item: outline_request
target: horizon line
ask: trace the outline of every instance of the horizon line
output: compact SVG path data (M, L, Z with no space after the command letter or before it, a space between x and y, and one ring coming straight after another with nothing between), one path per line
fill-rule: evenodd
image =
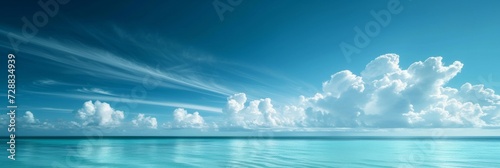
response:
M320 139L343 140L409 140L413 139L430 140L476 140L499 139L500 141L500 136L490 136L486 135L482 136L396 136L357 136L351 136L345 135L347 136L16 136L15 139ZM0 139L8 139L11 137L5 136L0 136Z

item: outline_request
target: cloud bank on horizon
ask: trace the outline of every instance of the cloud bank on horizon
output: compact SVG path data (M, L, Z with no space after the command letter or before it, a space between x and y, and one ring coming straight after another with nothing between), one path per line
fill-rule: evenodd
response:
M298 96L300 101L279 106L275 106L270 98L248 100L246 93L237 93L228 97L222 114L218 115L211 120L203 118L199 112L189 112L182 108L178 108L172 113L174 120L161 125L163 129L177 129L188 128L192 129L221 128L241 128L245 129L276 128L440 128L491 128L500 127L500 96L493 90L480 85L464 84L459 88L447 87L446 83L460 73L464 65L458 60L447 66L442 61L443 57L430 57L423 61L415 62L405 69L399 66L399 56L395 54L387 54L378 57L370 62L360 74L355 74L348 70L341 71L334 74L326 81L322 83L322 91L310 96ZM157 129L158 125L156 117L139 114L131 121L124 121L124 112L112 108L108 103L97 101L86 101L81 109L75 112L76 121L70 122L78 128L87 127L123 127L128 125L144 128ZM31 111L26 113L26 124L40 124Z
M494 90L486 88L482 85L473 85L467 82L459 88L446 87L445 84L452 79L461 71L463 64L457 61L449 65L444 65L441 57L431 57L422 62L415 62L406 69L402 69L399 65L399 56L395 54L386 54L379 57L369 63L359 76L348 70L341 71L331 75L331 79L322 83L323 91L310 97L301 96L300 102L296 105L288 105L278 110L274 108L269 98L247 102L245 94L241 93L229 97L225 111L230 117L234 125L250 128L255 127L350 127L393 128L437 128L496 127L500 126L500 96L495 94Z

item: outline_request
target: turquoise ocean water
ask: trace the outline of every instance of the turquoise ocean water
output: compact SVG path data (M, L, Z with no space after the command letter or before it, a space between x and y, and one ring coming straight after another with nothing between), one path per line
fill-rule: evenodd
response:
M64 139L17 139L16 148L16 161L11 161L7 159L8 152L4 151L4 155L0 162L0 167L121 167L201 167L205 168L218 167L357 167L489 167L500 167L500 138L458 138L448 139L414 138L397 139L383 138L279 138L259 139L237 138L111 138L88 139L84 138ZM6 142L7 138L1 140Z

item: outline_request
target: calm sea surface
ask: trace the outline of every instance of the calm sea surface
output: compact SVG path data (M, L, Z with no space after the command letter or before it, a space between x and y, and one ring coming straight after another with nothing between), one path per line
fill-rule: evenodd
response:
M223 139L211 138L207 139L197 138L193 139L155 138L140 139L136 138L87 139L17 139L16 148L16 161L11 161L7 159L6 145L3 145L3 157L0 161L0 167L141 167L233 167L356 167L495 167L500 167L500 139L496 138L438 139L369 139L343 138L335 139L301 138L247 139L243 138ZM8 139L1 139L4 144Z

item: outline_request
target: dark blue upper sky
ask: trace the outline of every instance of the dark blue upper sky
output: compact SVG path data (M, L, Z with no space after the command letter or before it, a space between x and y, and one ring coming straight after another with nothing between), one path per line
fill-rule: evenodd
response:
M240 4L231 6L226 0L218 0L226 7L214 6L215 1L201 1L189 0L97 2L71 0L66 4L58 4L58 10L42 27L35 26L38 31L29 39L23 33L25 23L22 18L26 17L30 24L37 22L32 17L44 9L34 1L5 2L0 9L2 14L0 28L2 54L15 53L17 57L17 98L20 114L30 110L40 122L64 123L75 120L75 116L86 100L107 102L114 109L123 111L125 116L122 123L131 122L139 113L154 117L158 120L158 127L173 120L172 111L177 108L187 109L187 116L197 110L206 123L218 121L228 101L227 97L236 93L244 92L249 100L271 98L275 106L283 106L300 102L300 96L310 97L324 90L322 83L328 80L332 74L347 69L359 76L368 63L381 55L392 53L398 54L400 69L407 69L412 63L436 56L442 56L445 66L459 60L464 65L459 74L444 85L459 89L464 83L481 84L496 90L495 82L500 42L499 2L494 0L477 2L462 0L455 1L407 0L362 0L354 2L346 0L332 1L321 0L307 1L256 1L242 0ZM369 42L364 46L356 46L357 26L366 34L365 26L375 21L381 28L373 35L368 37ZM390 19L384 27L370 12L388 11L394 4L400 12L390 14ZM342 52L341 42L357 48L359 52L348 55ZM12 38L16 40L24 39L16 52L11 42ZM222 20L217 13L217 8L230 9L222 13ZM1 57L2 62L6 62L6 57ZM148 86L145 81L155 83Z

